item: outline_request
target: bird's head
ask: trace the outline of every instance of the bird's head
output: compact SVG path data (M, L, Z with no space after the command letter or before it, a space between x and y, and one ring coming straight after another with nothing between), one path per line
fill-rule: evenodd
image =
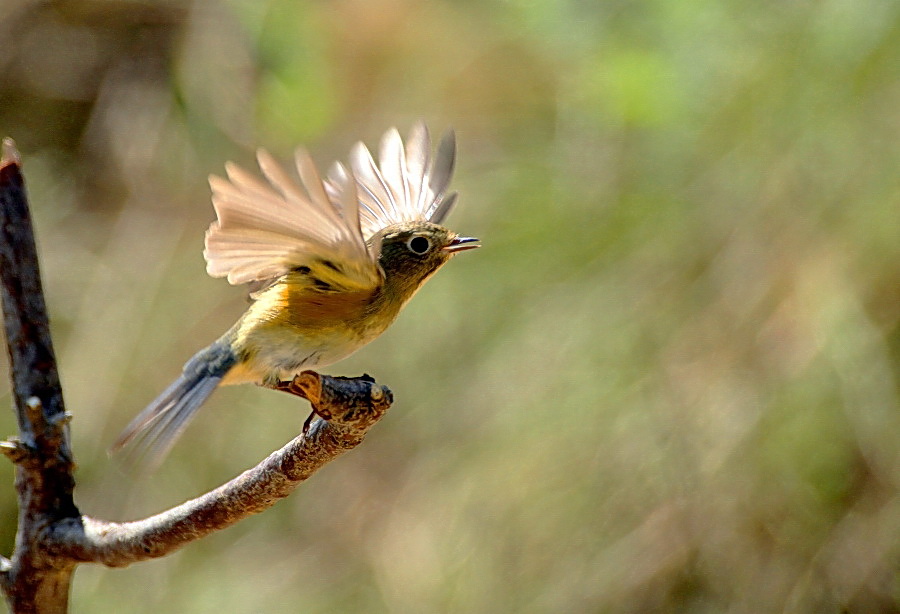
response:
M414 221L387 227L373 239L380 242L379 258L378 262L385 275L385 286L403 294L405 301L432 275L456 253L479 247L478 238L462 237L439 225L423 221Z

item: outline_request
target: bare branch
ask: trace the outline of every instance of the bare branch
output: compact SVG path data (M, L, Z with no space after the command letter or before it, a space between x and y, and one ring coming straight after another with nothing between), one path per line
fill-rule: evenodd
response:
M3 312L19 435L2 446L4 453L16 463L16 487L19 499L19 520L14 554L3 572L5 596L13 612L64 612L67 606L68 589L74 562L55 561L48 557L41 546L42 534L49 525L60 520L79 517L72 497L74 482L72 475L73 462L68 440L67 424L41 284L37 254L18 153L13 142L7 138L3 143L0 165L0 278Z
M96 562L112 566L123 566L145 559L163 556L191 542L264 510L289 494L323 465L359 444L369 429L382 417L392 401L391 391L366 376L354 379L322 376L310 370L299 375L292 383L293 388L311 401L316 413L332 416L329 421L320 420L314 423L307 434L299 436L259 464L219 488L167 511L144 520L124 523L109 522L84 516L63 519L46 526L42 542L45 557L58 563Z
M144 520L124 523L115 523L84 517L57 524L54 528L53 542L56 553L80 561L95 561L111 566L121 566L145 559L163 556L188 543L266 509L285 497L323 465L360 443L366 433L381 417L391 404L391 392L368 378L351 379L328 377L308 370L293 380L313 392L309 396L317 412L331 412L331 421L317 420L306 435L301 435L256 466L216 489L172 509Z
M82 515L73 502L73 461L68 436L69 417L64 408L41 285L32 228L18 156L11 141L3 142L3 157L0 166L0 285L19 435L0 443L0 453L16 464L16 485L19 501L19 524L12 558L0 557L0 587L13 613L65 613L72 574L77 563L96 562L116 567L163 555L269 507L286 496L326 463L359 444L369 430L384 414L393 400L390 391L367 376L359 378L335 378L307 371L275 388L309 399L315 412L323 419L260 464L213 491L145 520L117 524Z

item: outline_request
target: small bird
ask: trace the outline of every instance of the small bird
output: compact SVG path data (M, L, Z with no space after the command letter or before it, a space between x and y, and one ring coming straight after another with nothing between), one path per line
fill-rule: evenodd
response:
M382 136L378 165L362 142L351 150L349 167L335 162L324 181L307 151L301 148L294 153L299 183L264 150L259 150L256 158L267 183L231 163L226 165L227 179L211 175L212 201L217 217L206 233L204 254L211 277L226 277L231 284L249 284L252 304L226 333L184 364L182 375L135 417L112 446L113 453L127 446L147 467L158 465L203 403L219 385L252 383L269 388L291 379L303 369L326 366L342 360L382 334L425 281L456 253L480 246L477 239L457 235L441 225L456 202L457 193L446 193L455 164L455 136L451 130L444 135L433 154L427 126L420 122L411 127L405 146L396 128Z

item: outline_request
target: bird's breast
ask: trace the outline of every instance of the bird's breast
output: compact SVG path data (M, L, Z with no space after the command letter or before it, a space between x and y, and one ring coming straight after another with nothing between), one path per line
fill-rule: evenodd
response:
M286 379L306 368L321 367L338 361L348 356L380 335L396 317L398 311L380 301L379 289L349 292L315 292L299 284L279 283L263 293L250 308L236 328L235 345L242 362L235 370L234 382L243 381L270 382L275 379Z

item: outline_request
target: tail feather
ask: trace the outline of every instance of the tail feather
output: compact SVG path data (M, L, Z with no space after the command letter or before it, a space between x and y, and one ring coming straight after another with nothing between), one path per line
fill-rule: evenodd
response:
M131 421L111 447L111 453L123 453L127 464L151 470L159 465L201 406L212 393L236 361L230 346L220 341L198 352L185 366L182 375L167 388Z

